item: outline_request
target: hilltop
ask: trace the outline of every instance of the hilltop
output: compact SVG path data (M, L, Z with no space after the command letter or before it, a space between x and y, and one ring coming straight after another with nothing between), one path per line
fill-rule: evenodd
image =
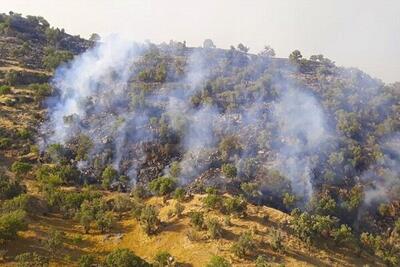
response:
M59 265L65 266L103 264L122 266L121 261L136 262L135 267L157 262L158 266L350 266L395 266L399 264L400 239L400 182L399 175L400 83L386 84L357 69L340 67L320 54L305 59L297 49L287 59L275 58L273 49L267 46L261 54L250 54L248 48L242 44L227 50L217 48L207 39L203 47L190 48L183 42L134 44L115 37L101 40L95 35L89 40L67 34L61 29L53 28L43 17L0 14L0 157L1 161L0 208L0 237L4 264L26 266Z

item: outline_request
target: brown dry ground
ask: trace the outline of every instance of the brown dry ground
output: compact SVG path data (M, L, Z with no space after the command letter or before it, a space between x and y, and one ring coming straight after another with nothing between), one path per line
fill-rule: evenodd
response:
M175 200L169 200L164 204L162 198L154 197L145 202L158 206L164 226L158 234L148 237L135 219L130 219L128 214L124 214L110 234L102 234L95 230L91 230L88 234L84 234L82 227L72 220L66 220L56 215L38 216L31 220L28 230L21 232L18 239L9 243L7 258L11 259L21 253L35 251L43 255L50 256L41 246L41 240L45 238L48 231L52 228L65 232L66 236L65 246L52 261L52 266L75 266L77 260L80 256L88 253L93 254L100 260L108 253L116 248L128 248L150 262L158 251L168 251L181 263L185 266L205 266L212 255L220 255L229 260L233 266L254 266L254 261L257 255L265 255L277 264L283 263L287 266L362 266L366 264L377 266L372 259L364 255L357 257L350 249L334 250L327 247L321 248L309 247L290 234L287 223L290 218L287 214L271 208L249 205L247 210L248 216L241 218L231 218L232 226L223 226L224 230L223 238L213 240L208 237L207 231L197 231L200 240L190 241L186 233L192 229L187 214L191 211L204 211L207 218L217 217L223 225L223 214L203 208L201 200L204 196L200 195L195 195L192 200L184 203L185 209L182 218L168 217L167 212L174 208ZM252 231L258 248L245 259L240 259L234 256L229 249L241 233L246 231ZM274 252L269 244L274 230L282 233L284 248L282 252ZM13 261L5 261L3 266L13 266ZM82 242L74 243L76 237L82 237ZM263 218L267 216L267 221Z

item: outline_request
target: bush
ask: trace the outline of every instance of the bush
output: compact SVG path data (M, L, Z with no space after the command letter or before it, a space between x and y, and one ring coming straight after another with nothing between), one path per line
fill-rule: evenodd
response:
M282 201L286 208L290 210L291 209L295 206L297 199L295 195L287 192L286 191L283 195L283 197Z
M26 228L26 224L25 220L26 214L23 210L17 210L12 212L0 215L0 241L12 240L16 238L17 236L17 232L25 229Z
M172 266L173 262L173 258L171 254L165 251L160 251L155 255L154 260L153 266L156 267Z
M52 228L48 234L47 239L45 239L43 240L43 244L46 249L50 254L53 257L55 257L58 251L60 250L64 243L64 238L65 234L62 232Z
M349 243L354 241L354 237L352 231L350 227L344 224L343 224L337 229L335 229L335 230L332 235L333 235L333 238L337 245L338 244L344 244Z
M179 164L179 162L175 161L173 162L172 163L170 168L170 172L169 170L171 176L176 178L177 176L178 178L181 172L181 168Z
M0 95L10 94L11 92L11 87L6 85L2 85L1 87L0 85Z
M255 247L255 245L252 234L250 232L246 232L242 234L241 235L238 241L234 244L233 245L231 249L234 254L235 255L240 258L243 258L251 252Z
M179 219L181 217L184 210L184 206L178 202L177 201L174 208L175 210L174 212Z
M237 171L236 167L232 164L223 164L222 167L222 172L227 178L231 178L232 179L236 177L237 175Z
M110 165L103 170L102 175L102 185L105 189L109 188L110 184L115 180L117 180L118 176L118 172Z
M112 212L105 212L101 211L96 214L96 216L95 221L98 229L99 229L101 233L109 232L113 226L115 222L114 216Z
M153 180L149 183L149 187L152 192L157 195L162 196L171 193L176 187L176 183L174 179L170 177L166 176L164 176Z
M294 231L295 235L305 242L311 244L319 238L326 238L331 237L335 226L337 222L336 218L329 216L315 215L311 215L307 212L301 213L298 209L294 209L291 214L292 216L291 224Z
M241 196L237 197L229 198L226 198L224 199L223 204L223 209L225 213L230 214L234 213L237 214L241 215L245 214L246 209L247 207L247 203L245 199Z
M213 188L207 188L206 193L207 191L207 196L203 199L203 203L205 206L205 207L213 209L217 209L221 208L222 204L222 197L218 195L217 191Z
M148 234L155 234L158 230L160 225L160 221L158 217L158 212L155 207L150 205L146 205L141 211L140 220L139 218L140 224L141 224L144 231Z
M43 97L50 96L52 92L52 88L51 88L50 84L46 83L41 84L35 83L29 85L29 89L33 91L38 96Z
M28 253L22 253L15 257L16 262L18 267L47 267L49 264L49 260L46 258L42 256L41 256L35 252L31 253L27 252Z
M25 192L25 188L16 181L11 180L8 176L4 174L0 171L0 200L12 198L19 195L24 192Z
M95 257L92 255L84 255L80 257L79 260L78 265L79 263L79 267L90 267L94 265L95 261Z
M223 233L223 230L221 225L217 218L212 218L208 220L207 220L206 224L210 238L214 239L222 237Z
M28 212L28 208L29 208L28 204L30 199L30 196L26 194L22 194L20 195L15 197L11 199L7 200L4 201L1 206L1 211L4 212L10 212L18 210L22 210L26 212Z
M107 255L105 261L105 265L108 267L150 267L150 265L143 260L128 249L116 249Z
M196 229L201 230L204 228L204 216L202 212L191 212L189 213L190 221L191 225L196 228Z
M11 139L6 137L1 137L0 140L0 149L5 149L10 147L11 143Z
M17 135L18 137L24 139L29 139L32 135L31 131L27 128L20 128L19 130L18 128Z
M28 163L17 161L15 161L12 165L10 170L18 176L24 175L28 173L32 169L32 165Z
M141 185L137 185L132 189L131 194L135 199L141 199L145 198L148 194L148 193L145 187Z
M185 190L183 188L179 187L180 188L176 188L173 194L173 198L179 201L183 201L185 197Z
M70 157L69 152L63 145L59 144L51 144L47 149L46 153L52 161L52 162L61 164L65 164L69 161Z
M43 64L46 69L51 70L55 69L56 68L62 63L72 59L73 58L73 54L71 52L67 51L63 51L51 49L50 49L46 51L46 55L43 59Z
M247 197L255 197L259 196L259 185L257 183L253 183L249 182L247 183L241 183L240 187Z
M283 239L282 238L281 233L275 230L272 233L272 235L271 246L274 251L281 251L283 249L283 245L282 243Z
M267 257L263 255L259 255L256 260L255 263L255 267L269 267L271 266L268 261Z
M218 256L214 256L210 259L209 263L205 266L210 267L230 267L231 265L227 260L222 257Z

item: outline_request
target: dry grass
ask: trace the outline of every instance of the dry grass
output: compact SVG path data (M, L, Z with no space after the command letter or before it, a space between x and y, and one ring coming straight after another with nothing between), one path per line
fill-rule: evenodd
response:
M157 252L163 250L170 252L179 262L191 266L205 266L212 255L219 255L225 257L235 266L254 266L254 261L257 256L263 254L276 263L283 263L287 266L362 266L367 263L377 266L366 258L357 258L351 251L309 248L290 234L286 226L289 216L277 210L266 207L256 207L249 204L246 218L231 218L232 226L224 226L224 237L216 240L209 239L206 231L199 231L202 241L190 241L186 234L191 228L187 212L202 210L206 212L206 216L217 217L223 224L223 215L217 212L205 210L201 204L202 195L196 195L192 200L183 204L186 208L181 219L174 217L168 218L167 212L174 207L174 200L163 203L162 199L155 197L146 201L160 208L160 216L164 224L160 233L153 236L147 236L143 231L137 221L129 218L128 214L124 215L110 234L101 234L94 229L88 234L84 234L82 228L72 220L65 220L57 216L39 216L33 219L28 230L21 233L19 239L10 243L8 247L8 261L4 266L12 266L12 258L21 253L29 251L35 251L46 256L50 256L42 247L40 240L46 238L46 233L51 227L66 232L66 245L60 252L57 258L51 260L54 266L72 266L81 255L89 253L96 255L100 260L109 252L116 248L128 248L147 260L151 261ZM230 252L230 247L241 233L249 230L253 232L258 249L245 259L239 259ZM273 230L279 230L282 234L284 246L284 251L280 253L274 252L269 245ZM73 239L78 236L82 236L82 242L74 244ZM266 214L269 220L263 219Z

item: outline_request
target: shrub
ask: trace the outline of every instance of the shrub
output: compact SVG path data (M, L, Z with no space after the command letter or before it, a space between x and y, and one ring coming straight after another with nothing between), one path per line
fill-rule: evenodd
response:
M118 178L118 172L110 165L103 170L102 175L102 185L105 189L109 188L110 184L115 180Z
M29 129L27 128L20 128L19 130L18 128L17 135L18 137L24 139L29 139L32 135Z
M342 224L337 230L336 228L332 235L334 240L337 244L344 244L355 241L354 240L354 237L352 233L352 231L350 227L344 224Z
M80 257L79 260L78 265L79 263L79 267L90 267L94 265L95 261L95 257L92 255L84 255Z
M206 224L208 232L211 238L214 239L222 237L223 233L223 230L221 225L218 220L219 219L214 218L210 218L212 219L207 220Z
M174 179L170 177L166 176L164 176L153 180L149 183L149 187L152 192L157 195L162 196L170 193L175 189L176 185L176 183Z
M232 164L223 164L222 167L222 171L225 176L232 179L233 177L234 179L237 175L237 171L236 167Z
M13 198L13 197L17 196L25 191L25 188L16 181L12 180L6 175L4 174L0 171L0 200L5 199Z
M37 96L43 97L51 95L52 89L50 85L51 84L45 83L41 84L35 83L31 84L30 83L29 88L30 90L34 91Z
M15 257L16 262L18 267L47 267L49 264L49 260L46 258L42 256L41 256L35 252L31 253L27 252L28 253L22 253Z
M20 195L15 197L11 199L7 200L4 201L1 206L1 211L4 212L10 212L18 210L22 210L26 212L28 212L28 208L29 208L28 204L30 199L30 196L26 194L22 194Z
M221 208L222 204L222 197L218 195L216 190L213 188L207 188L207 196L203 199L203 203L205 206L205 207L213 209L217 209Z
M12 212L0 215L0 241L11 240L15 239L17 236L17 232L25 229L26 228L26 224L25 220L26 214L23 210L17 210Z
M209 262L206 266L209 267L230 267L231 265L227 260L220 256L212 256L212 257Z
M69 152L63 145L59 144L51 144L47 149L47 151L46 152L50 159L55 163L63 164L68 162L69 160Z
M173 266L171 265L173 262L173 258L171 254L165 251L160 251L155 255L154 260L153 266L156 267Z
M141 211L140 219L139 220L141 224L144 231L148 234L153 234L157 232L159 228L160 224L160 221L158 217L158 212L155 207L150 205L146 205Z
M181 187L177 187L179 188L176 188L173 194L173 198L179 201L183 201L185 197L185 190Z
M17 161L15 161L12 165L10 170L18 176L24 175L28 173L32 169L32 165L28 163Z
M57 252L60 250L64 243L64 238L65 234L62 232L52 228L48 234L47 238L43 240L44 246L52 256L53 257L55 257Z
M272 249L276 251L281 251L283 249L283 245L282 243L283 239L282 238L281 233L275 230L272 232L272 236L271 245Z
M240 153L242 149L242 147L239 141L239 139L235 136L225 136L221 141L219 145L219 151L221 152L222 158L226 160L227 159L232 155Z
M131 194L135 199L142 199L146 197L148 192L147 191L145 187L141 185L137 185L132 189Z
M0 140L0 149L5 149L9 147L10 147L11 143L11 139L6 137L1 137Z
M11 92L11 87L6 85L2 85L1 87L0 85L0 95L10 94Z
M132 202L131 213L133 217L134 218L138 220L140 219L140 217L142 210L144 206L143 204L138 201L134 201Z
M271 266L268 261L267 257L263 255L259 255L256 260L255 262L255 266L258 267L269 267Z
M249 182L247 183L241 183L240 187L247 197L257 197L259 194L259 185L257 183L253 183Z
M128 196L124 195L117 195L114 200L113 206L113 210L119 213L120 218L122 214L122 213L131 210L132 206L132 202Z
M73 58L73 54L71 52L67 51L63 51L51 49L48 49L44 58L43 59L43 63L44 67L50 70L57 68L60 64Z
M179 164L179 162L175 161L173 162L172 163L170 169L170 175L173 177L179 177L179 176L181 172L181 168Z
M232 198L225 198L223 202L223 209L225 213L229 214L233 213L243 215L245 212L247 207L247 203L243 197L242 196L236 197L236 196Z
M108 267L150 267L150 265L143 260L128 249L116 249L107 255L105 261L105 265Z
M242 234L241 235L236 243L234 243L231 249L232 249L233 254L240 258L243 258L252 251L255 247L255 245L252 234L250 232L246 232Z
M202 212L191 212L189 213L190 221L191 225L197 229L200 230L202 230L204 226L204 216Z
M295 195L293 194L291 194L287 192L286 191L283 195L283 197L282 201L286 208L290 210L291 209L294 207L297 200Z
M113 213L111 212L101 212L103 211L99 212L96 215L95 221L97 226L101 233L104 233L110 231L115 222Z
M184 210L184 206L178 202L176 202L174 209L176 210L174 211L178 218L180 218L181 217Z
M333 232L334 227L337 222L336 218L329 216L315 215L311 215L307 212L301 213L298 209L294 209L291 214L292 216L291 224L295 234L298 237L303 241L310 244L314 242L317 238L325 238L330 237Z

